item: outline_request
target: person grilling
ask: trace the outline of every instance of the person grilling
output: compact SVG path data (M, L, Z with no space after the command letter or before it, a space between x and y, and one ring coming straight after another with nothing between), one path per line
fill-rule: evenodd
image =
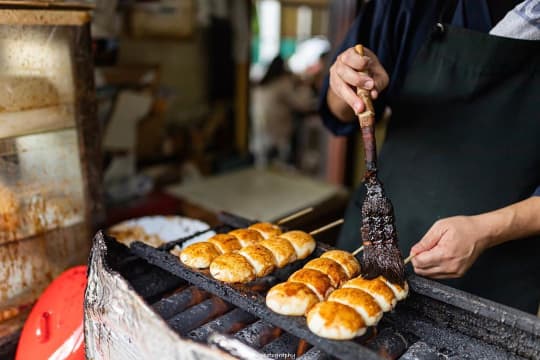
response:
M537 313L540 295L540 119L538 112L540 95L540 0L514 1L372 0L363 7L332 62L322 93L320 111L326 126L336 135L350 135L360 131L356 115L363 112L366 106L354 89L359 87L369 91L378 116L387 105L392 113L384 144L379 155L378 174L393 205L401 253L413 256L412 264L417 274L440 280L452 286L531 313ZM365 196L365 186L361 186L352 197L345 215L345 221L337 246L352 251L359 246L359 230L362 223L360 207ZM363 57L354 48L358 43L365 47Z

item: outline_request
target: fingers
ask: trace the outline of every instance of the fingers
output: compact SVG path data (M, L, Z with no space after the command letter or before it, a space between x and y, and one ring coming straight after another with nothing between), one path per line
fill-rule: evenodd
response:
M412 260L415 273L419 275L437 279L452 278L462 277L470 265L461 255L454 245L456 240L453 236L454 232L446 226L446 221L442 221L436 222L420 242L415 247L416 255ZM410 252L413 253L413 248Z
M336 66L335 70L338 76L345 82L350 85L354 87L361 88L368 90L374 89L374 80L370 77L366 75L356 71L352 68L347 66Z
M410 254L414 256L412 263L415 273L422 276L439 279L458 277L453 271L449 271L448 265L445 261L447 257L445 247L440 244L442 238L446 232L446 227L444 226L444 222L438 221L433 225L419 242L411 248Z
M367 65L369 72L371 76L375 82L374 86L375 90L380 91L384 90L388 86L389 82L389 77L386 71L375 54L369 49L365 48L365 50L370 60Z
M464 275L465 271L458 265L453 263L450 264L441 262L437 265L425 268L414 267L414 272L418 275L431 278L438 279L458 278Z
M438 248L433 248L435 249L425 251L418 254L412 259L412 263L415 269L422 269L426 270L435 267L440 266L443 259L445 255L443 251Z
M432 226L420 241L411 248L410 254L418 257L420 253L427 251L435 247L439 242L442 237L446 231L442 223L438 221Z
M388 85L388 75L374 54L366 48L366 51L369 56L360 56L353 48L349 48L340 55L330 69L330 86L333 92L347 103L357 113L364 111L365 107L363 103L356 94L356 88L362 88L370 91L371 98L376 99L381 91Z
M342 79L338 76L332 76L334 71L331 67L330 72L331 72L330 81L330 86L332 90L337 95L341 98L353 109L355 113L359 113L364 111L364 104L349 85Z
M455 278L463 276L478 258L485 248L484 243L485 234L481 231L477 221L477 217L463 216L455 216L437 221L430 229L418 244L411 249L411 254L416 255L412 261L415 272L420 275L438 279L449 278Z
M369 65L371 61L370 57L364 56L359 55L353 47L351 47L342 53L338 58L339 61L351 68L357 71L367 71Z
M353 87L367 89L365 90L370 90L374 89L376 82L372 77L368 75L368 65L371 60L367 57L358 55L352 47L340 55L333 66L335 72L344 82Z

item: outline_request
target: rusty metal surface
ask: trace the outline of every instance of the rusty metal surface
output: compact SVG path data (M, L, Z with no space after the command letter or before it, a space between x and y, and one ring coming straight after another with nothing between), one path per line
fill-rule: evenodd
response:
M80 153L79 131L75 118L78 113L84 113L86 122L96 123L88 113L88 109L77 105L76 100L78 96L88 97L93 91L92 83L83 83L79 78L94 78L90 60L89 33L76 26L55 26L54 21L38 26L0 25L0 48L5 55L0 61L2 77L0 88L4 90L0 96L0 121L10 132L9 138L3 130L0 136L0 259L0 308L22 293L30 291L35 295L39 294L52 279L67 267L85 262L90 246L90 235L85 221L90 211L84 208L89 198L85 194L85 187L93 188L97 183L84 184ZM51 119L50 129L41 128L39 122L59 108L71 108L68 112L60 112ZM20 133L22 124L29 128ZM56 126L53 122L59 122L61 126Z
M85 315L84 322L86 357L93 360L172 359L207 359L211 360L232 359L230 355L217 349L213 349L179 337L167 325L143 300L118 273L111 271L105 261L107 248L103 234L99 232L95 238L90 257L87 290L86 288L84 310Z
M53 132L21 136L14 139L0 139L0 204L0 245L32 237L59 228L66 227L84 222L85 218L82 180L79 164L77 138L76 130L70 129Z
M53 278L70 266L86 263L91 243L90 225L104 213L99 195L101 187L99 142L100 137L99 126L93 108L94 94L88 11L60 11L52 12L7 10L4 1L0 13L0 49L4 55L0 60L1 75L0 86L0 165L0 264L0 312L7 315L0 318L0 341L16 337L27 315L26 308L30 306Z
M17 305L12 302L24 294L26 299L34 299L41 293L54 277L58 275L65 269L71 266L84 263L89 249L88 239L89 235L83 223L72 226L58 229L34 236L24 240L1 245L0 250L0 298L0 306ZM21 299L22 303L26 302Z

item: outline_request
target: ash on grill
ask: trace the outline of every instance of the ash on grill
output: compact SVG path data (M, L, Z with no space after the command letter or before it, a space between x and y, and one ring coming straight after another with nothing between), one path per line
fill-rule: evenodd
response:
M326 359L330 358L351 359L503 359L540 358L540 320L533 316L412 275L408 279L412 291L410 297L398 305L394 311L385 315L377 327L355 341L334 341L317 337L308 330L303 317L288 317L273 313L264 305L264 295L271 286L286 279L290 274L312 258L329 248L321 243L310 258L290 265L248 286L232 286L213 279L204 272L188 269L164 249L156 249L137 242L129 249L98 232L95 238L90 261L89 282L85 299L85 328L87 356L94 359L187 358L210 358L221 359L231 357L248 359L269 358ZM248 221L229 215L221 218L226 225L212 230L219 232L250 225Z

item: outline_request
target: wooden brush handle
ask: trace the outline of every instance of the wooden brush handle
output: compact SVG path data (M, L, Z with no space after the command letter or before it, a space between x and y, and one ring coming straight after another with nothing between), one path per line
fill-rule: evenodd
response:
M357 94L362 100L365 105L364 112L360 113L358 116L361 122L361 127L369 126L373 125L375 113L370 94L369 90L360 87L356 89ZM364 56L364 50L362 45L356 45L355 50L360 56ZM359 72L362 74L369 76L366 72Z
M375 112L370 95L370 91L360 87L356 89L357 94L362 100L365 106L364 112L357 114L361 129L364 146L367 171L372 172L376 171L376 144L374 127L375 117ZM355 50L359 55L364 56L364 50L362 45L356 45ZM360 72L366 75L366 72Z

